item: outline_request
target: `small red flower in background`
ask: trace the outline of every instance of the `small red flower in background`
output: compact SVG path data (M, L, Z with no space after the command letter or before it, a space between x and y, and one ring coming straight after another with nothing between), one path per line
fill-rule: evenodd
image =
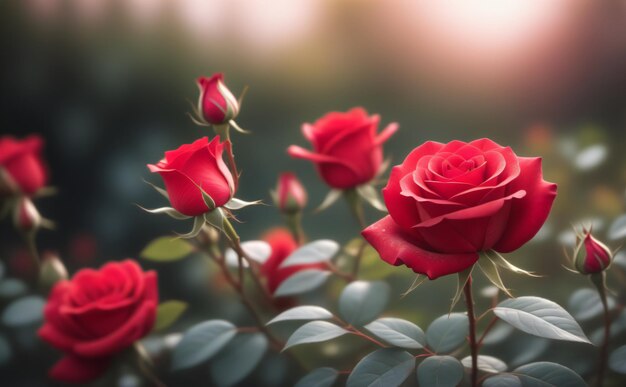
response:
M307 159L314 163L321 177L330 187L340 189L348 189L371 181L378 173L383 161L382 144L399 128L396 123L389 124L381 133L376 133L381 117L377 115L369 116L363 108L358 107L345 112L330 112L312 124L305 123L302 127L303 134L313 145L314 152L293 145L289 147L288 152L292 157Z
M57 348L65 352L65 356L50 370L50 376L54 379L67 382L84 383L99 377L107 369L113 356L125 349L150 332L155 322L158 299L157 277L154 271L144 272L136 262L130 259L120 262L112 262L105 264L100 270L82 269L69 281L60 281L53 287L44 310L45 323L38 333L41 338Z
M492 249L499 252L510 252L516 250L534 236L546 220L556 195L556 185L543 180L540 158L519 157L508 147L503 147L488 139L481 139L466 143L458 140L445 144L429 141L414 149L401 164L393 168L387 186L382 190L389 215L365 229L362 234L386 262L395 265L405 264L417 273L427 274L430 279L458 272L470 267L478 260L479 252Z
M307 193L301 183L293 173L289 172L285 172L280 174L276 190L274 195L276 204L280 211L284 213L293 213L302 211L307 203Z
M210 143L206 136L190 144L185 144L175 150L165 152L165 158L155 165L148 164L149 171L159 173L163 179L172 207L182 214L189 216L195 216L203 214L211 210L206 204L202 194L202 190L212 199L216 207L221 207L233 197L235 189L235 183L232 175L222 158L223 151L231 152L231 146L229 140L221 143L218 135Z
M583 274L590 274L599 273L605 270L612 263L613 254L607 246L592 236L591 231L583 230L582 238L579 238L574 254L574 265L577 271Z
M5 195L12 195L19 194L32 195L47 184L48 175L41 158L41 151L43 147L43 141L41 137L32 135L22 140L18 140L10 136L6 136L0 137L0 196Z
M310 269L323 269L326 267L322 264L310 264L296 265L283 268L279 267L284 260L294 251L299 247L291 234L288 230L281 228L276 228L268 232L262 236L262 240L266 241L272 248L272 252L269 258L265 261L261 267L261 274L265 276L267 280L267 284L269 291L273 294L280 285L284 281L299 271Z
M235 118L239 112L239 104L236 98L224 84L224 75L221 73L216 73L209 78L205 77L198 78L197 82L200 89L200 94L198 104L198 111L206 123L217 125L226 123Z

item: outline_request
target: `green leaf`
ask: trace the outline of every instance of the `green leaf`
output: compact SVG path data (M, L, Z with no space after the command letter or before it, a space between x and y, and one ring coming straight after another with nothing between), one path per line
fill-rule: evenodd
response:
M327 310L321 307L317 306L298 306L285 311L281 313L268 322L266 325L269 325L280 321L295 320L313 320L333 318L333 314Z
M283 268L296 265L317 263L330 261L332 257L336 254L340 247L338 243L332 240L324 239L322 240L317 240L306 244L293 252L281 263L280 267Z
M335 382L339 374L337 370L329 367L322 367L324 368L319 368L312 371L302 378L296 383L295 387L331 387Z
M568 302L569 309L574 317L579 321L584 321L589 320L603 313L603 306L598 291L590 288L583 288L575 291L570 298ZM612 296L607 296L607 303L610 310L615 307L615 300Z
M512 372L521 380L523 387L565 387L583 387L588 386L580 376L570 369L559 364L548 362L537 362L521 366Z
M492 376L484 380L482 387L522 387L522 383L520 379L516 376L511 374L502 374L498 375Z
M479 355L477 359L477 363L478 369L490 373L497 373L506 371L508 367L503 361L497 358L490 356L483 355ZM472 368L472 360L471 356L467 356L460 361L466 368Z
M183 258L193 252L194 248L191 244L184 240L179 238L168 236L160 237L152 241L141 251L140 256L145 259L160 262L174 261Z
M397 318L380 318L363 327L389 344L397 347L415 349L423 348L426 344L426 340L425 335L421 328L409 321Z
M253 240L251 241L246 241L241 243L241 247L249 259L261 264L265 263L270 256L272 251L271 246L267 242L258 240ZM233 249L229 248L225 252L224 256L225 258L225 263L230 267L238 267L239 261L237 253ZM243 266L247 268L249 265L245 258L243 261Z
M466 315L462 313L450 313L452 314L440 316L431 323L426 332L426 340L430 348L437 353L448 353L454 351L462 345L469 334L469 321Z
M549 300L538 297L520 297L518 298L505 300L499 303L494 309L494 313L501 319L510 324L518 329L535 336L553 339L589 343L591 343L578 324L570 314L557 304Z
M323 321L313 321L304 325L295 331L289 338L283 349L283 351L293 346L302 344L322 342L330 340L350 332L334 324Z
M275 297L289 296L304 293L315 289L324 284L331 273L325 270L310 269L308 270L303 270L291 276L280 285L274 293Z
M188 304L182 301L175 300L171 300L159 304L157 311L156 321L154 326L153 331L158 331L163 330L167 328L173 324L184 312L187 308Z
M4 310L2 314L2 323L7 326L13 328L37 323L43 320L43 310L46 303L42 297L38 296L25 296L10 303Z
M373 352L363 358L355 367L348 378L346 385L348 387L375 386L395 387L401 385L413 371L415 364L415 358L407 352L398 349L388 348L384 348Z
M215 355L227 344L233 339L237 332L236 327L230 322L223 320L209 320L191 327L185 334L174 350L172 357L172 370L179 370L192 367L201 363L209 359Z
M266 337L261 333L254 333L252 334L241 334L236 338L217 356L213 360L210 365L211 376L218 386L231 386L238 383L250 374L256 367L262 359L268 348L268 342Z
M612 352L609 358L609 365L610 369L618 373L622 374L626 374L626 345L623 345Z
M456 358L449 356L432 356L425 359L417 368L417 378L420 386L437 387L456 387L462 380L464 376L464 367Z
M350 324L356 326L361 326L370 322L376 318L385 308L388 302L390 293L390 287L386 282L378 281L373 282L359 281L354 281L345 287L339 298L339 311L342 317Z

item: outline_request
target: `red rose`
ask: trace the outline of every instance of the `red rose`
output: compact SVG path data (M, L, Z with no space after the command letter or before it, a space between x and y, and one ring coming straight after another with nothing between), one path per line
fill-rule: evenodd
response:
M283 172L279 177L276 191L274 196L276 204L281 211L285 213L293 213L301 211L306 206L307 200L307 193L301 183L293 173L289 172Z
M20 141L10 136L4 136L0 138L0 195L22 193L30 196L45 185L47 181L47 174L41 159L41 150L43 146L43 140L38 136L32 135Z
M298 248L298 244L294 239L290 232L282 228L277 228L265 234L262 238L265 241L271 246L272 252L269 258L265 261L261 267L261 272L266 278L269 291L273 294L283 281L284 281L294 274L300 271L310 269L323 269L326 267L322 264L306 264L290 266L283 268L279 268L283 261L294 251Z
M542 180L541 158L518 157L509 147L503 147L488 139L480 139L469 143L454 141L447 144L427 142L413 150L401 164L393 168L389 181L383 192L389 215L364 230L362 234L380 254L382 259L393 265L405 264L416 272L426 274L431 279L444 275L459 272L473 265L479 257L478 252L492 249L499 252L509 252L515 250L532 238L546 220L556 194L556 185Z
M57 348L65 352L65 356L50 370L50 376L55 379L68 382L82 383L95 379L105 371L114 355L125 349L150 332L155 321L158 298L157 280L155 272L143 272L134 260L126 260L122 262L109 262L99 270L85 269L79 271L71 281L60 281L54 286L44 309L45 323L38 333L41 338Z
M210 143L206 136L190 144L186 144L173 151L165 152L165 158L155 165L147 165L151 172L158 172L164 181L171 205L179 212L185 215L192 216L202 215L210 210L204 200L202 191L211 197L216 207L223 206L234 196L235 186L232 174L222 159L223 151L231 152L231 145L229 141L221 143L219 137L215 137Z
M332 112L317 120L313 125L306 123L302 126L303 135L313 144L314 152L309 151L298 146L289 146L288 153L293 157L308 159L315 163L317 169L323 180L332 188L343 189L351 188L368 182L376 176L383 160L382 145L399 127L396 123L389 124L379 135L377 130L380 119L378 115L369 116L363 108L357 107L345 113L339 112Z
M574 252L574 266L581 274L590 274L599 273L605 270L612 262L613 255L610 249L604 244L591 235L591 231L584 230L584 234L580 237L577 238L578 242Z
M224 77L222 73L213 74L210 78L202 77L198 78L198 85L200 90L200 94L198 104L198 110L204 120L208 123L217 125L226 123L235 118L239 112L239 104L237 100L223 82Z

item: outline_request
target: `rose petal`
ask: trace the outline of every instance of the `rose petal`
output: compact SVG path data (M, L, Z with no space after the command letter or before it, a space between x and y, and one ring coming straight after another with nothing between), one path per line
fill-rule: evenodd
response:
M174 150L165 152L166 169L175 169L184 164L188 159L195 151L207 146L209 142L206 136L197 140L190 144L183 144L178 148Z
M443 254L422 249L412 243L412 237L404 232L393 220L390 216L387 216L365 229L362 233L364 237L379 253L382 259L393 265L404 264L417 273L425 274L431 279L435 279L441 276L462 271L473 265L478 259L478 253L456 254Z
M207 212L209 209L204 201L201 191L191 179L179 171L175 170L162 170L159 172L163 179L168 193L171 205L182 214L190 216L196 216ZM151 165L151 170L156 167Z
M557 188L556 184L547 182L543 180L541 164L541 158L531 158L519 157L519 163L521 172L518 178L509 183L509 190L524 189L528 194L521 200L517 200L512 202L507 231L494 246L494 250L505 253L515 250L532 238L539 230L547 218L556 195Z
M88 359L68 354L55 364L49 373L50 377L58 381L70 383L87 383L101 376L107 369L110 363L110 359L106 358Z

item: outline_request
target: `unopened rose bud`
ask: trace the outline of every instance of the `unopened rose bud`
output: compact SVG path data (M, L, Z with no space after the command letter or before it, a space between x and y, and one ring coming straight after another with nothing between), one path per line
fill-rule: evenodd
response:
M307 205L307 193L301 183L293 173L289 172L284 172L279 177L277 188L273 196L274 196L275 203L281 212L289 214L299 212Z
M14 225L19 232L28 233L33 233L42 225L42 218L32 201L26 197L22 197L18 199L14 208L13 217Z
M239 112L239 103L229 89L224 85L223 80L224 77L222 73L217 73L209 78L205 77L200 77L197 82L200 89L200 94L198 104L198 111L203 119L209 124L218 125L227 123L235 118Z
M574 265L577 271L583 274L592 274L604 271L611 263L613 255L610 249L591 235L591 231L586 231L585 229L583 238L579 240L574 252Z
M44 254L39 274L39 286L47 293L58 281L65 280L69 278L67 270L57 254L50 252Z

